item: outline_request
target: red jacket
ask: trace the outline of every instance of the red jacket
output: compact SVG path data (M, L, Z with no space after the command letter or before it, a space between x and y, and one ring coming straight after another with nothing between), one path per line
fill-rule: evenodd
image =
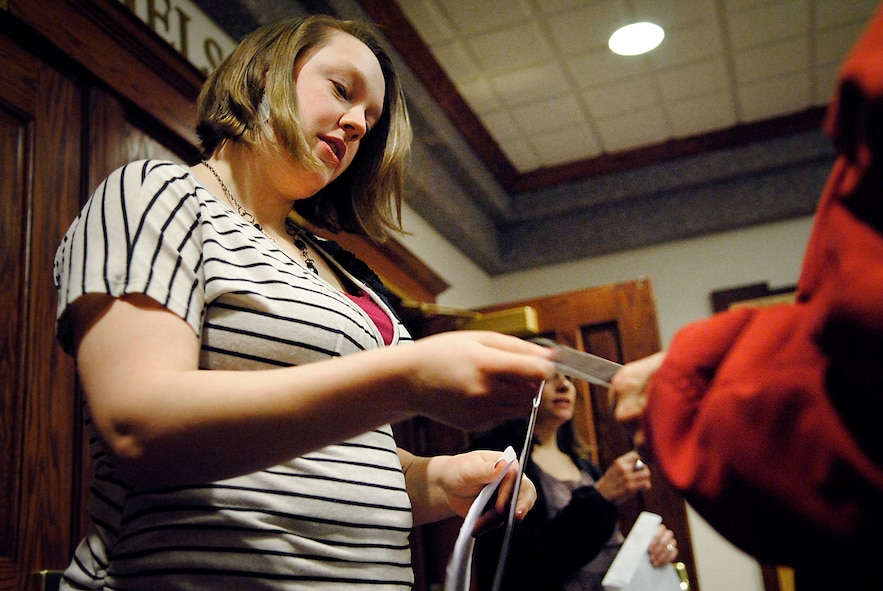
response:
M714 527L738 546L762 559L782 564L804 564L832 558L832 549L847 554L866 548L870 539L878 550L883 546L883 369L883 164L877 159L883 157L883 10L879 12L841 69L838 90L825 125L839 152L819 205L798 284L797 304L758 309L737 309L685 327L675 335L664 362L651 381L644 421L649 447L667 478Z

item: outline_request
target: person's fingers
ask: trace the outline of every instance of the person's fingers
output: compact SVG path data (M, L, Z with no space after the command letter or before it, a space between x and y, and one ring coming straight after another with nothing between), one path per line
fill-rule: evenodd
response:
M648 550L649 556L652 564L657 567L672 562L676 559L678 554L677 543L674 537L674 533L663 525L660 525Z
M473 536L477 537L502 525L507 521L514 492L518 463L514 462L509 468L502 480L493 498L477 520L473 530ZM536 502L537 494L535 486L526 476L522 476L521 484L516 501L516 520L520 521L533 506Z

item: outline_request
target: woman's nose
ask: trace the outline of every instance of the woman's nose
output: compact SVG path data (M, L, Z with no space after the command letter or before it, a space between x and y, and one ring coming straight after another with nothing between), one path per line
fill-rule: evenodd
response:
M341 119L340 123L346 133L346 137L347 141L354 141L363 137L367 131L367 122L364 110L358 107L354 107L345 112Z

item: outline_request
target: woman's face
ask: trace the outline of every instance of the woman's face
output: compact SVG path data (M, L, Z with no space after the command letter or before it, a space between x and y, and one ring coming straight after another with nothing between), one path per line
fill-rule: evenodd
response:
M385 97L385 81L379 62L370 49L358 39L342 31L332 31L324 44L306 52L295 65L295 81L301 122L314 154L323 165L313 180L317 185L313 193L323 188L343 173L352 162L365 135L381 116Z
M538 412L538 419L563 424L573 418L576 393L573 383L562 374L557 374L554 378L546 381L543 390L542 398Z

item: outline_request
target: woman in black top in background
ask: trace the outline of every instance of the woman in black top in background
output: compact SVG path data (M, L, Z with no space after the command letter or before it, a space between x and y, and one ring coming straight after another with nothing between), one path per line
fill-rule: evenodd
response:
M525 472L537 488L537 504L514 530L502 586L504 591L596 591L602 589L601 581L624 540L618 524L618 506L639 492L650 488L650 472L634 450L618 457L605 472L579 453L572 426L576 389L569 379L560 374L546 382L534 429L534 440ZM500 528L477 538L475 551L476 577L480 591L489 591L492 587L504 531ZM527 431L526 420L509 422L475 438L473 448L502 449L510 445L520 451ZM675 560L677 556L676 540L669 529L661 524L648 550L653 566L661 566Z

